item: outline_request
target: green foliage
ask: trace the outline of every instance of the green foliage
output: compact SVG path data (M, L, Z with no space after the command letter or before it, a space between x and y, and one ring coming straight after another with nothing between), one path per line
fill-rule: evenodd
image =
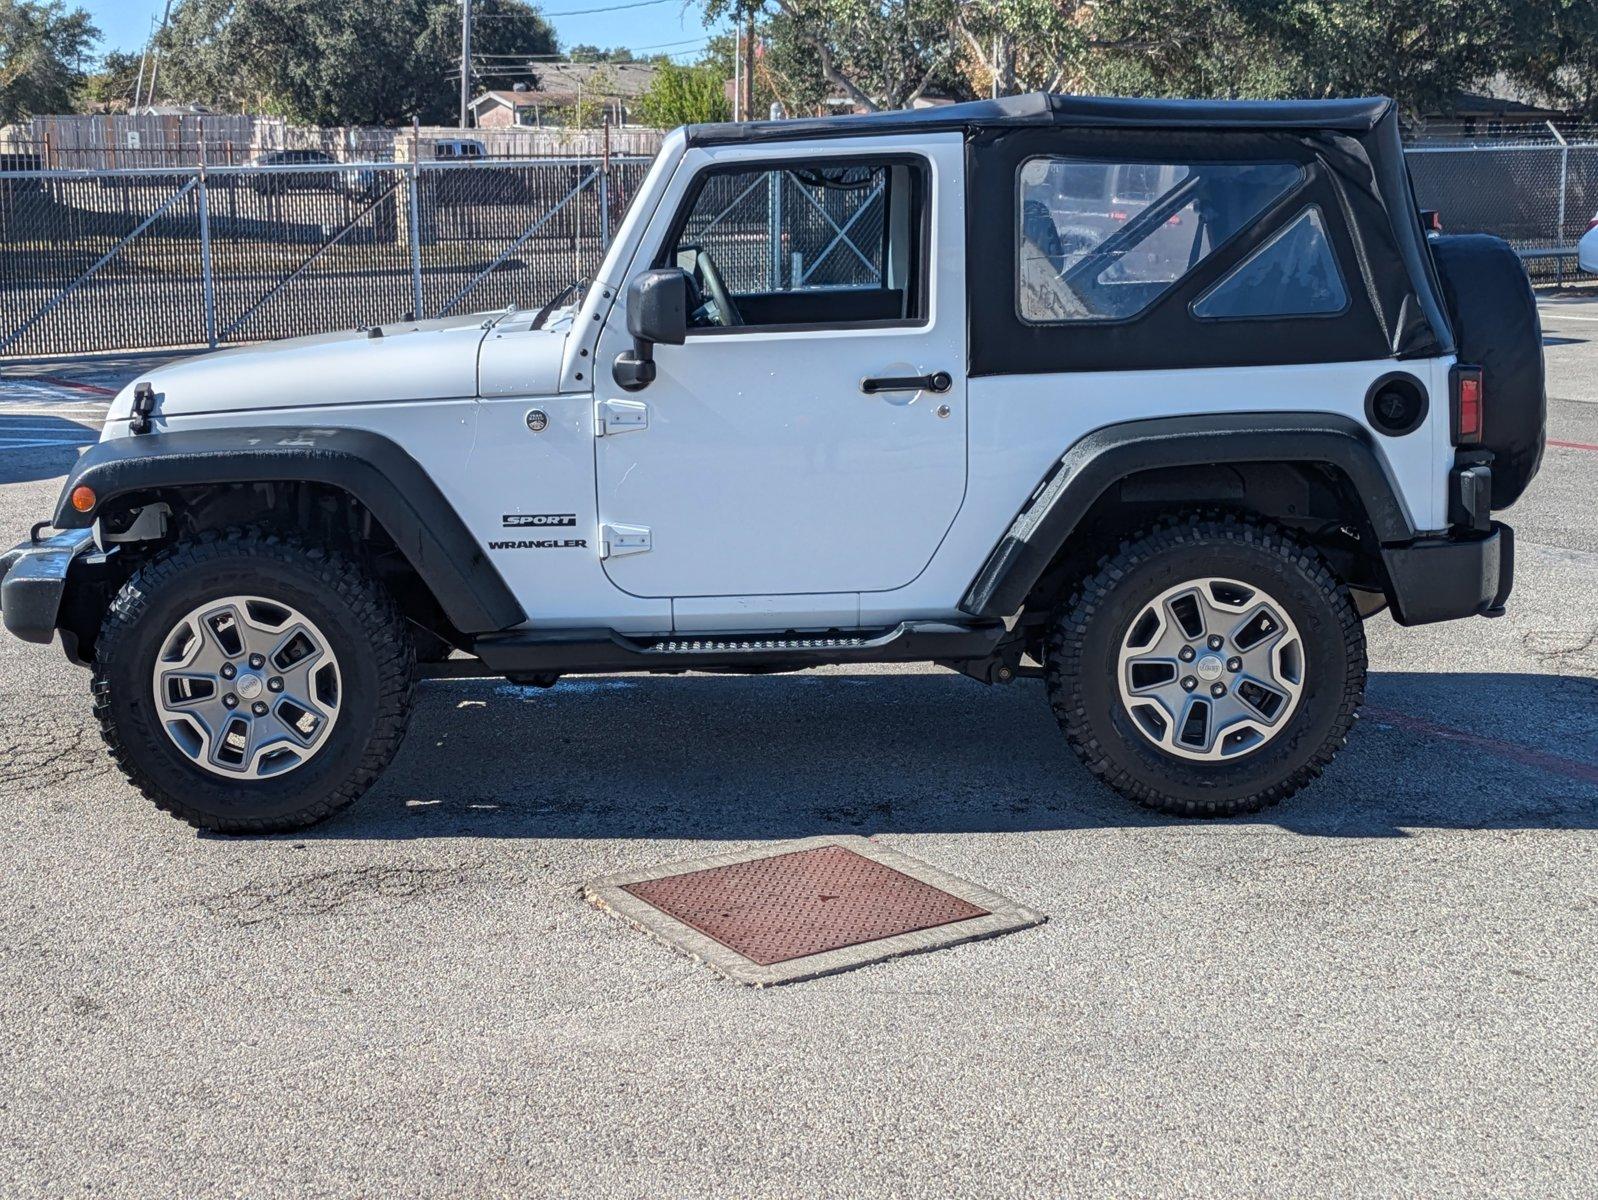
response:
M958 86L958 54L953 25L956 0L755 0L701 0L707 22L754 11L772 57L767 70L787 73L784 82L797 98L840 96L859 109L903 108L931 90L943 91ZM795 101L778 86L778 97L794 112Z
M1506 31L1501 67L1511 80L1536 92L1556 106L1566 108L1589 119L1598 120L1598 4L1592 0L1519 0L1503 9Z
M1081 76L1086 58L1090 35L1085 17L1090 8L1081 0L967 0L956 7L956 26L965 44L964 76L977 95L1008 94L1038 90L1059 91Z
M1238 0L1237 8L1257 39L1291 65L1288 94L1323 96L1385 94L1395 97L1412 114L1446 109L1457 92L1491 73L1500 49L1502 3L1497 0L1287 0Z
M161 91L167 95L320 124L397 124L417 117L425 123L454 122L457 110L461 15L456 0L178 0L162 42ZM538 12L521 0L474 0L474 55L548 55L554 53L555 37ZM510 87L521 74L478 74L473 91Z
M131 105L134 99L141 65L141 54L110 50L102 59L98 70L85 76L82 80L78 94L80 101L84 106L97 105Z
M1105 94L1238 99L1270 99L1302 94L1300 66L1259 26L1251 0L1224 0L1196 5L1180 0L1107 0L1094 11L1088 56L1081 69L1092 90Z
M601 62L630 63L636 61L633 52L625 47L603 48L587 43L573 46L567 54L568 60L574 63L590 63Z
M1321 97L1383 93L1394 96L1409 113L1447 111L1454 96L1500 73L1552 103L1598 118L1598 4L1591 0L1175 0L696 0L708 21L754 13L766 50L756 80L797 114L840 98L859 108L900 107L922 94L981 95L1037 90L1231 98ZM730 66L730 42L725 48L712 43L710 58Z
M724 75L713 65L688 66L666 63L659 66L649 88L640 98L637 107L640 119L646 124L661 128L672 128L678 125L728 120L730 116L730 107L724 88Z
M11 123L36 113L59 113L71 111L73 95L83 80L81 64L100 35L84 9L68 9L58 0L38 4L24 0L0 0L0 124Z

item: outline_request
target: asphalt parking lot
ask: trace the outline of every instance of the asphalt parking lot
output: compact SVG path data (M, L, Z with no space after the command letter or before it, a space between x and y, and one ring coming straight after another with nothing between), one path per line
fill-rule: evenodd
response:
M1598 301L1566 296L1545 301L1551 442L1539 481L1508 517L1519 531L1517 587L1506 617L1407 630L1373 619L1368 709L1347 750L1320 784L1255 819L1186 823L1142 813L1101 789L1074 763L1034 681L991 690L943 671L847 668L768 678L583 678L542 693L489 680L427 684L400 760L363 803L302 837L237 840L197 836L136 796L113 770L91 725L85 675L48 650L0 637L0 781L8 856L0 883L0 1186L4 1196L396 1195L793 1196L1319 1195L1592 1196L1598 1069ZM866 834L1050 915L1041 928L790 987L758 992L726 983L582 903L582 881L651 864L823 833ZM140 367L128 362L0 368L0 531L14 540L46 513L78 445L93 438L107 391Z

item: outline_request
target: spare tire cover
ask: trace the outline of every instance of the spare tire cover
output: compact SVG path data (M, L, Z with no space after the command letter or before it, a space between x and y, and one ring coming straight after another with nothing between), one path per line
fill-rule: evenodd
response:
M1491 508L1505 509L1520 496L1538 470L1544 450L1546 401L1542 337L1535 297L1522 261L1505 240L1487 234L1440 236L1430 241L1454 331L1459 362L1482 367L1484 396L1483 445L1493 452Z

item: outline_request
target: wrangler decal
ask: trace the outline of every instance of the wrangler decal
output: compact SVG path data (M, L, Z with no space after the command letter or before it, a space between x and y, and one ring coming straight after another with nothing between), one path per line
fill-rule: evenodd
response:
M487 544L491 550L538 549L559 548L587 548L588 542L584 539L541 539L537 540L513 540L491 541Z

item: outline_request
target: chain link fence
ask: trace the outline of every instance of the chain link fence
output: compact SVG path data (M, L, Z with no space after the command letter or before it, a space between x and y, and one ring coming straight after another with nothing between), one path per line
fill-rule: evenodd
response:
M1582 141L1552 138L1538 141L1412 146L1406 156L1421 207L1438 211L1447 233L1484 232L1503 237L1520 251L1535 279L1563 282L1576 276L1574 247L1598 211L1598 140Z
M592 275L648 167L647 156L211 166L88 171L0 169L0 357L37 357L120 350L212 346L544 302L569 283ZM712 248L734 291L851 284L880 277L883 210L880 182L863 175L855 187L818 187L799 170L726 177L697 236ZM1449 232L1485 231L1508 238L1525 256L1535 275L1562 281L1575 275L1574 245L1598 209L1598 141L1412 146L1408 159L1421 205L1439 210Z
M757 170L710 177L697 200L680 239L711 252L732 292L776 292L807 288L884 286L885 174L883 168L857 168L831 174L825 183L802 170Z
M72 172L45 171L0 172L0 356L36 357L111 350L188 347L280 338L410 318L423 319L511 305L537 306L569 283L592 274L648 166L646 158L397 163Z

